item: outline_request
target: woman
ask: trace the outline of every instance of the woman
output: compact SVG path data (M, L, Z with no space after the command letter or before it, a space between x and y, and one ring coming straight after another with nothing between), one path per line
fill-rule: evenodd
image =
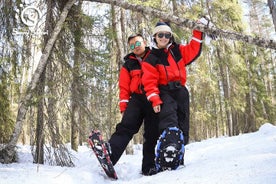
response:
M186 66L195 60L201 54L202 41L203 33L196 30L193 31L193 37L189 44L185 45L178 44L174 42L173 34L169 25L163 22L158 22L153 31L153 47L151 52L142 64L142 68L143 72L142 81L147 98L152 104L153 109L155 113L158 113L159 119L159 133L163 133L165 136L164 130L174 127L181 130L179 133L184 135L184 145L188 144L189 138L189 94L187 88L185 87L186 81ZM159 144L160 149L164 149L161 153L161 155L157 153L157 157L161 157L161 161L157 159L157 163L158 167L162 167L162 159L164 153L166 148L173 145L178 152L182 152L184 157L184 148L182 149L178 142L179 142L178 138L172 138L172 140L160 146ZM173 163L168 164L164 169L173 169L177 168L179 164L178 162L183 162L183 157L180 156L181 161L174 160ZM175 155L172 152L171 155ZM166 159L164 159L166 163Z

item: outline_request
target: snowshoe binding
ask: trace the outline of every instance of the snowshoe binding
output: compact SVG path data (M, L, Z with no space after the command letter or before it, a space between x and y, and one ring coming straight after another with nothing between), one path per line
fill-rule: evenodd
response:
M96 130L95 130L93 131L92 131L89 137L88 141L98 160L100 164L107 176L113 179L118 179L118 178L112 163L110 159L111 150L109 144L103 141L100 131Z
M166 170L173 170L177 169L179 165L183 162L185 149L184 146L184 137L182 132L179 128L175 127L169 127L163 131L157 143L156 150L156 160L155 158L156 166L158 172Z

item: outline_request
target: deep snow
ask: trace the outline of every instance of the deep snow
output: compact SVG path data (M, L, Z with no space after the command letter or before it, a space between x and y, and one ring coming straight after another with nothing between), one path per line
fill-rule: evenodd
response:
M91 149L86 146L79 147L79 152L72 152L76 158L75 161L76 167L71 168L55 166L33 164L29 146L19 145L19 163L7 164L0 164L0 184L65 184L110 184L166 184L170 183L179 184L210 184L220 183L227 184L276 184L276 126L266 123L257 132L231 137L227 137L213 138L199 142L191 143L185 147L186 151L185 158L185 167L183 166L174 171L165 171L153 176L143 176L140 174L141 162L141 145L135 145L135 155L123 155L115 167L118 175L119 179L115 181L107 178L98 163Z

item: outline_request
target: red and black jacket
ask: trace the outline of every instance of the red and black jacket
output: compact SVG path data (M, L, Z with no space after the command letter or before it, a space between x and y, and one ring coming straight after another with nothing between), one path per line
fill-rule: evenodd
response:
M132 93L143 94L142 87L142 72L141 67L142 57L140 61L137 57L136 57L134 53L130 53L124 57L125 62L122 67L120 71L119 80L119 88L120 92L119 96L120 100L119 104L121 113L122 112L124 112L127 106L127 104L129 100ZM146 53L144 57L148 55L150 51L149 48L146 48Z
M142 63L142 68L143 72L142 81L148 100L152 102L153 107L163 103L159 96L160 91L159 90L159 85L168 85L169 82L180 81L181 85L185 87L186 81L186 66L198 58L201 52L202 44L203 33L194 29L193 33L193 37L189 44L185 45L173 43L168 48L164 49L152 49L151 53L145 58L145 62Z

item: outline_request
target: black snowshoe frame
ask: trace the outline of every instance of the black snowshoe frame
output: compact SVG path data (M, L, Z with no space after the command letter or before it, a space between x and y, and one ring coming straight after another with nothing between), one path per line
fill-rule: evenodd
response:
M183 159L185 151L184 142L184 137L182 132L179 128L175 127L169 127L163 131L157 143L156 150L156 158L155 163L156 161L156 167L158 171L170 170L174 170L177 169Z

